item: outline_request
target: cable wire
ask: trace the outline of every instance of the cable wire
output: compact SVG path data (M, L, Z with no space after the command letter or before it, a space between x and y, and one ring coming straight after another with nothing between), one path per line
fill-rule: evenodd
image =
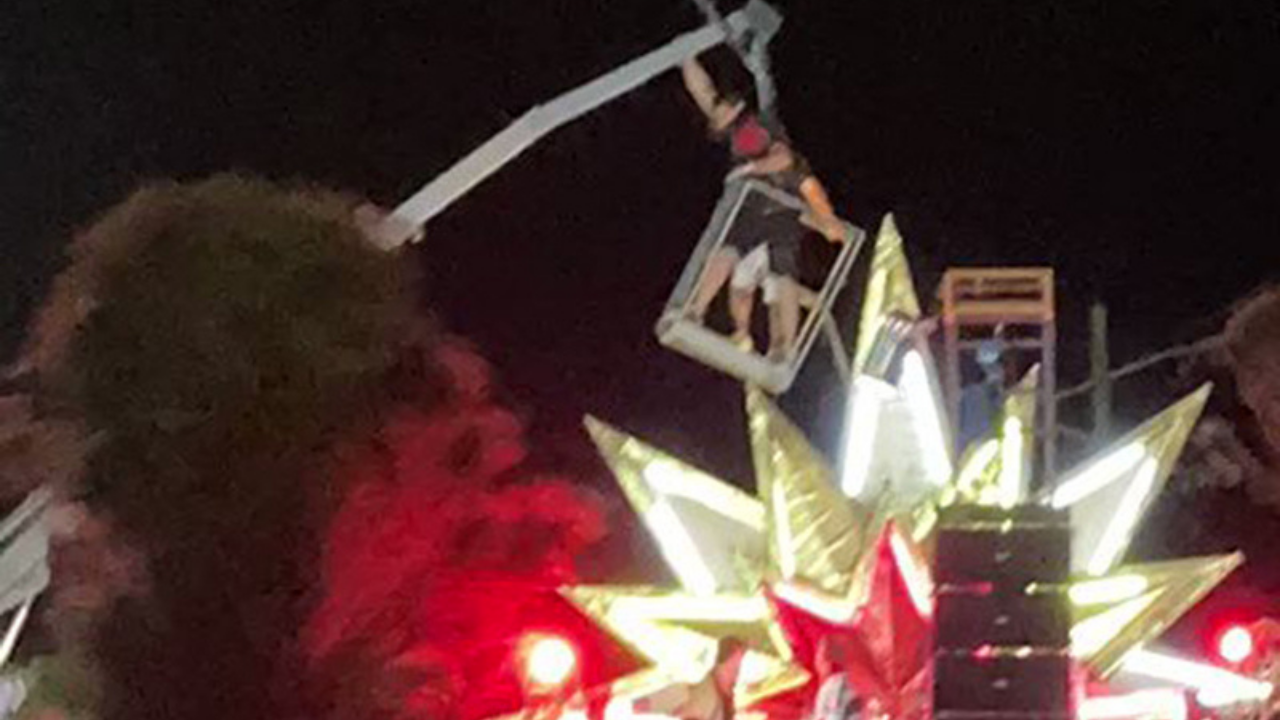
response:
M1220 335L1213 335L1190 344L1173 347L1148 355L1108 373L1107 378L1113 381L1138 373L1162 362L1203 354L1218 349L1224 342L1224 337ZM1086 393L1096 386L1097 380L1090 380L1056 394L1056 400L1063 400Z

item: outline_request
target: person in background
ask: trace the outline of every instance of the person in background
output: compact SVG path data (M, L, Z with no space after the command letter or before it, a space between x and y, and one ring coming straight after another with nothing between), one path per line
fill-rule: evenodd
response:
M993 432L998 425L1004 402L1008 381L1005 358L1005 345L998 333L995 338L981 342L974 357L982 375L982 380L962 387L960 399L959 447L963 448Z
M736 198L737 184L752 178L803 200L804 209L797 209L760 192L748 195L721 247L709 258L688 310L689 319L701 323L709 306L726 282L730 282L729 308L734 327L732 339L745 349L751 350L750 325L756 288L764 285L766 303L774 308L770 318L770 357L781 362L789 359L799 324L799 287L796 281L800 242L809 229L816 229L834 243L845 240L845 225L835 214L824 188L811 173L806 162L794 153L779 123L771 116L750 111L742 97L720 94L705 69L693 58L682 67L686 89L706 118L712 137L726 145L734 165L725 180L729 184L712 220L712 231L720 230L732 205L725 201Z
M810 720L861 720L863 707L860 699L854 691L848 675L848 666L847 647L840 643L831 641L830 637L824 637L820 642L815 652L815 667L818 677L819 686Z

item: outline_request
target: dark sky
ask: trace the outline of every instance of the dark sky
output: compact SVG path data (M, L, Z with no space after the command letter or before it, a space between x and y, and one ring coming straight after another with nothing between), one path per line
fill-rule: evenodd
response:
M1280 271L1280 165L1273 136L1279 126L1280 10L1273 0L873 2L798 0L786 4L787 23L775 46L783 118L846 214L868 227L892 208L905 230L922 290L928 291L948 264L1051 263L1059 269L1066 380L1080 379L1085 307L1099 297L1112 306L1113 354L1120 360L1216 330L1230 302ZM174 0L10 0L0 24L0 216L4 227L3 337L10 350L69 233L145 178L194 176L229 168L332 183L392 205L527 109L663 42L699 22L689 0ZM711 208L724 168L673 72L547 140L431 224L423 249L430 299L451 327L474 340L495 364L550 463L576 468L592 462L577 423L584 412L596 413L742 481L748 472L736 385L658 348L650 328ZM819 359L785 406L823 437L831 436L837 411ZM1120 410L1135 417L1172 398L1176 383L1122 387Z

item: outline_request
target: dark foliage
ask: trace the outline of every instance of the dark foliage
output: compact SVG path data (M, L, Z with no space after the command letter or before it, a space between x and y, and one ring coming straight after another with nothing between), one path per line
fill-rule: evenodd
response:
M395 258L371 247L351 220L350 203L336 196L222 175L203 182L145 188L107 214L73 245L71 266L55 282L51 299L38 316L24 360L39 373L45 396L60 410L80 417L101 439L90 458L83 490L94 515L109 519L114 539L138 549L146 559L136 591L102 609L89 637L104 678L103 718L268 718L289 711L294 681L293 646L315 579L313 553L330 499L339 493L331 481L330 450L339 439L375 427L408 313Z
M1226 332L1228 346L1241 398L1254 414L1268 442L1273 456L1280 459L1280 288L1273 287L1260 292L1239 307L1228 322Z
M572 484L524 472L523 429L514 416L491 400L486 367L475 356L457 348L445 348L440 357L452 380L449 394L436 408L405 406L389 420L373 448L352 454L349 470L355 484L329 532L324 561L325 600L310 622L307 645L316 673L317 715L336 720L483 718L515 711L522 700L515 665L515 642L529 629L552 630L573 637L582 649L594 683L631 666L627 658L558 595L555 587L573 577L573 557L604 533L600 507L594 498Z

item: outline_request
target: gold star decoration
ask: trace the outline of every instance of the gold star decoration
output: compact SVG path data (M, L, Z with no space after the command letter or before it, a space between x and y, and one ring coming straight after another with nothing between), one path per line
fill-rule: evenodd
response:
M935 369L926 344L910 329L921 317L901 236L890 216L879 231L863 303L846 422L846 452L839 475L764 393L748 388L746 402L757 489L754 497L592 417L586 420L588 430L681 587L582 586L566 588L563 595L651 666L644 673L614 683L614 694L626 697L661 684L699 679L711 666L717 639L734 635L751 645L734 696L740 710L763 709L780 717L800 706L786 701L810 693L813 646L823 636L847 638L861 659L860 687L899 718L922 715L919 698L926 696L927 631L932 605L927 554L937 509L958 501L1009 506L1033 500L1072 511L1074 580L1070 588L1072 654L1099 677L1107 677L1193 605L1243 560L1238 554L1129 565L1121 564L1136 525L1169 474L1209 394L1207 386L1174 404L1071 471L1039 498L1027 498L1037 375L1034 368L1007 399L1002 425L954 462Z

